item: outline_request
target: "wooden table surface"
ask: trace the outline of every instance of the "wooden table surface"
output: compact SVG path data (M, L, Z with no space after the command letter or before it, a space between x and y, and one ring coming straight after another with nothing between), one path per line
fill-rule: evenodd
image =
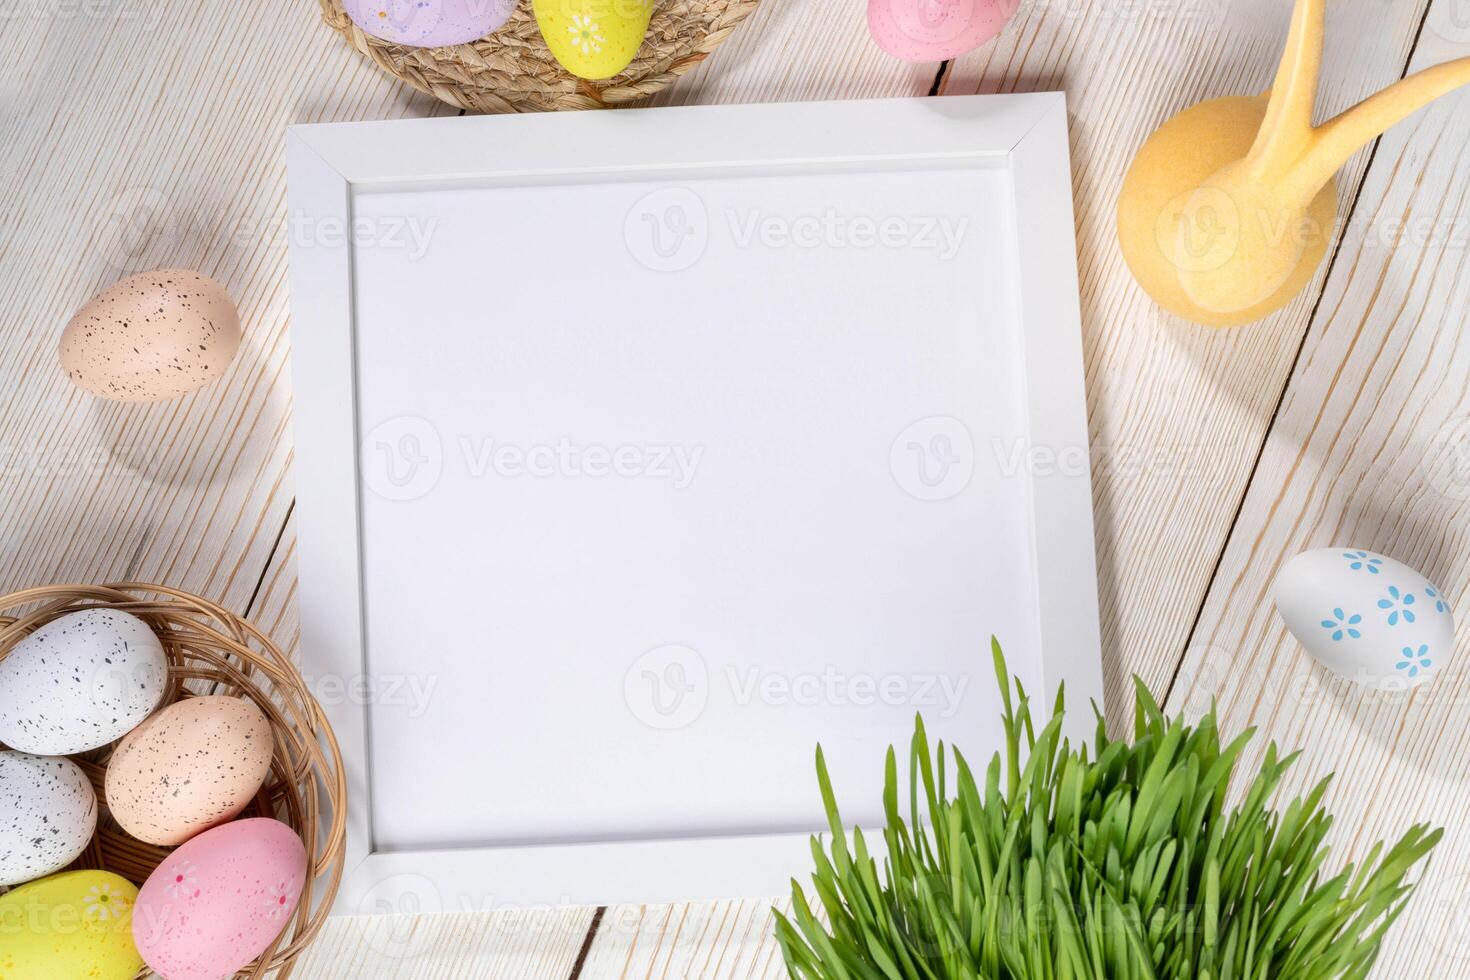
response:
M1395 555L1444 585L1463 624L1470 612L1470 91L1447 98L1355 157L1339 184L1344 217L1328 263L1297 303L1262 324L1222 333L1162 315L1132 282L1113 239L1112 215L1124 168L1138 144L1166 117L1200 99L1266 89L1286 32L1289 0L1033 0L1002 37L954 64L911 66L887 58L868 41L862 0L766 0L730 41L657 103L719 103L1066 89L1070 103L1106 676L1114 724L1122 719L1130 674L1138 674L1171 709L1198 712L1216 697L1228 731L1257 725L1256 759L1268 738L1306 750L1287 788L1295 792L1335 769L1336 844L1357 851L1420 820L1449 828L1411 909L1390 938L1377 978L1470 976L1470 675L1457 665L1412 697L1373 698L1315 669L1272 612L1266 588L1285 560L1308 547L1351 544ZM0 0L0 526L0 587L128 579L161 581L220 600L293 645L296 632L283 130L287 123L443 114L451 110L385 77L320 23L312 0ZM784 975L768 926L769 901L647 907L520 909L502 907L488 887L484 902L443 915L332 920L296 975L363 978L776 978ZM227 378L196 395L148 408L101 402L74 389L56 365L55 340L72 311L123 274L165 265L194 267L223 281L241 307L246 341ZM1415 68L1470 53L1468 0L1333 0L1321 108L1334 113Z

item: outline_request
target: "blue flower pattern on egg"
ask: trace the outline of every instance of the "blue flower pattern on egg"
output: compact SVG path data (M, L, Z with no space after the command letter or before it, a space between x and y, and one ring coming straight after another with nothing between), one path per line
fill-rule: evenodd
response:
M1410 678L1416 678L1421 670L1429 670L1432 666L1433 662L1429 655L1429 649L1427 645L1420 644L1416 652L1414 648L1407 646L1402 649L1402 660L1396 665L1397 669L1404 672Z
M1405 623L1415 623L1415 612L1410 608L1416 601L1413 593L1403 593L1395 586L1388 586L1388 597L1379 599L1377 603L1378 608L1388 611L1387 622L1390 626L1398 625L1401 621Z
M1362 621L1362 617L1359 613L1347 617L1341 607L1333 609L1333 618L1321 620L1321 627L1331 632L1333 641L1340 641L1346 636L1356 639L1361 638L1361 632L1356 628Z
M1335 674L1369 688L1406 689L1430 683L1455 665L1450 660L1458 654L1454 640L1455 600L1414 568L1388 555L1357 546L1341 545L1304 552L1287 562L1272 587L1276 608L1292 637L1320 664Z
M1355 571L1360 570L1365 570L1371 574L1376 575L1380 573L1380 567L1383 563L1383 559L1369 554L1367 551L1344 552L1343 557L1349 561L1349 568Z

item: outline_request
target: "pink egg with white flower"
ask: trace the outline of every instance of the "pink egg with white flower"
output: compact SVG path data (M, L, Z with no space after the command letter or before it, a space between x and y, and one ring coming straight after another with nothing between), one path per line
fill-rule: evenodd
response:
M285 928L295 912L306 879L307 861L303 842L290 827L274 819L252 818L225 824L196 836L173 851L145 882L134 905L133 938L147 965L167 980L215 980L232 975L259 957Z
M914 63L948 60L967 53L999 34L1018 9L1019 0L869 0L868 14L870 33L881 48L895 57Z

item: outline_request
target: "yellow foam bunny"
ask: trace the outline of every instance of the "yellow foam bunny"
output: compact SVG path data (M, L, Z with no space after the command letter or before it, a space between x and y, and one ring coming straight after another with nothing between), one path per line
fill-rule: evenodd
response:
M1171 118L1141 147L1126 176L1119 202L1117 224L1123 255L1141 286L1163 307L1189 320L1211 326L1234 326L1257 320L1284 306L1308 283L1326 252L1336 220L1335 174L1355 151L1434 99L1470 82L1470 57L1449 62L1403 80L1317 128L1311 122L1321 63L1326 0L1298 0L1284 55L1272 90L1258 97L1230 97L1203 102Z

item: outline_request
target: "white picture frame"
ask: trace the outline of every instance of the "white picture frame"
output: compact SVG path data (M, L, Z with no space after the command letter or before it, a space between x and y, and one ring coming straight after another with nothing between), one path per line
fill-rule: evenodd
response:
M1019 425L1010 466L1023 545L1026 643L1007 647L1014 668L1032 679L1043 715L1062 679L1068 684L1070 737L1089 739L1093 724L1089 699L1101 705L1103 688L1067 121L1062 93L666 109L294 126L288 132L289 209L301 663L317 687L344 754L350 804L346 874L336 907L339 913L484 909L504 905L602 904L778 894L810 871L809 839L820 823L765 833L620 833L602 841L564 833L555 839L417 847L383 846L374 829L374 753L374 674L366 660L369 623L419 612L366 607L364 543L385 511L363 503L363 406L374 398L359 388L377 369L360 347L361 324L375 315L369 305L402 302L357 279L380 263L381 240L364 243L359 227L388 194L440 195L441 204L490 189L607 186L657 179L673 186L729 178L728 191L760 197L766 176L871 175L876 187L894 173L994 173L1009 204L978 233L1008 258L1001 273L1014 291L1012 370ZM974 636L978 677L990 677L985 635ZM398 809L407 839L424 830L412 809ZM451 564L457 542L424 543L426 560L439 548ZM577 725L579 705L548 706ZM812 745L791 746L808 774ZM446 289L456 261L446 247L443 258ZM862 763L877 776L883 759L872 752ZM983 761L998 745L968 745ZM447 801L432 801L424 809L447 813ZM812 255L832 245L813 238ZM402 385L425 385L408 371Z

